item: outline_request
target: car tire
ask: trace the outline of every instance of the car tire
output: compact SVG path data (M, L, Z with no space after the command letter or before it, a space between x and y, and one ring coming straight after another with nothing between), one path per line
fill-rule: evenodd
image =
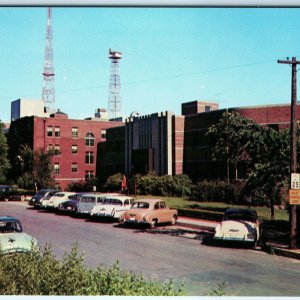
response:
M25 195L21 195L20 200L22 202L26 201L25 200Z
M177 217L178 216L174 215L171 220L171 225L175 225L177 221Z
M4 199L5 202L8 202L9 200L8 196L7 198L6 196Z
M150 223L150 228L153 229L157 226L158 220L157 219L153 219Z

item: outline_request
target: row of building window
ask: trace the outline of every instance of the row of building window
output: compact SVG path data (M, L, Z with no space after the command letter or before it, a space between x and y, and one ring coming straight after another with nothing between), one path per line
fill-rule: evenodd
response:
M60 173L60 163L54 163L54 173L55 175L59 175ZM86 179L94 177L94 171L92 170L86 170L85 173L85 177ZM73 173L77 173L78 171L78 167L77 163L72 163L71 166L71 172Z
M59 126L52 127L54 126L48 126L47 129L47 136L50 137L61 137L60 128ZM85 136L86 146L94 146L94 142L95 138L93 133L87 133L86 138ZM73 127L72 130L72 138L78 138L78 129L77 127ZM106 130L101 130L100 137L101 135L101 139L106 139Z

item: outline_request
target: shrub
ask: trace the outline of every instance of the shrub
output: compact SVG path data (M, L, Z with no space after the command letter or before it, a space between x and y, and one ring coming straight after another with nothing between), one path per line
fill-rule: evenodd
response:
M229 183L225 181L208 181L204 180L198 182L193 186L190 198L191 200L213 202L221 202L233 204L243 202L243 190L245 183L239 182Z
M40 255L38 249L29 253L22 253L11 256L0 254L0 291L1 295L114 295L137 296L161 296L184 295L183 287L177 288L174 287L172 281L163 283L159 282L147 281L140 275L136 275L129 271L121 270L118 262L110 267L99 267L95 269L88 269L84 264L84 260L82 255L78 254L78 248L76 244L69 253L66 253L61 261L56 258L53 254L51 246L46 246Z
M103 187L104 191L113 192L113 191L117 191L121 190L121 185L123 176L120 172L109 177L108 178L106 182Z
M135 183L137 188L137 194L144 195L169 196L184 197L190 195L191 191L192 182L187 175L181 175L169 176L171 175L158 176L154 173L150 173L146 175L136 175L129 180L129 189L131 193L135 193Z

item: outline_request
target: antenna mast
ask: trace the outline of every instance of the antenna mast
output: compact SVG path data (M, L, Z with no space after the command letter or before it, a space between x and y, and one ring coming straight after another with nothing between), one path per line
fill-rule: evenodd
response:
M109 119L114 120L118 118L122 117L122 107L121 92L120 94L121 89L120 76L119 66L119 62L122 57L122 53L121 52L111 51L111 49L109 49L109 58L111 61L111 65L110 82L109 87L108 108L108 113Z
M46 40L45 57L44 64L43 79L42 100L43 98L45 108L47 112L53 112L55 109L55 99L54 76L53 56L52 39L52 11L50 6L48 9L48 19L47 23Z

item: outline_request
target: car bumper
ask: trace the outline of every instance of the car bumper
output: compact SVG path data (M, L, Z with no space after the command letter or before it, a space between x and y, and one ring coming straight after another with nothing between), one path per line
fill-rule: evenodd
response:
M229 241L246 242L255 242L255 239L254 238L244 237L238 237L226 235L227 236L214 236L213 239L216 240L225 241Z

